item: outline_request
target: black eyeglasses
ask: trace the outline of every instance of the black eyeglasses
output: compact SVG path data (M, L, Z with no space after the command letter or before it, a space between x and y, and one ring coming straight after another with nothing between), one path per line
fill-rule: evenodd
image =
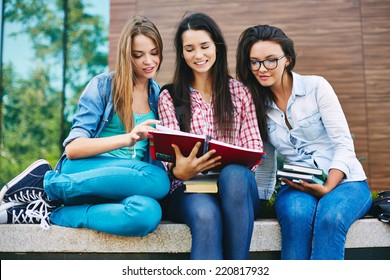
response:
M278 61L284 57L286 56L284 55L283 55L278 58L263 60L250 60L249 67L252 71L258 71L261 67L262 63L267 70L271 70L275 69L278 65Z

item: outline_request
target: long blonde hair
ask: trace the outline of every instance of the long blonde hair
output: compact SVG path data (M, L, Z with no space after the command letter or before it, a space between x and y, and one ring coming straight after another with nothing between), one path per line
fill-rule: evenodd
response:
M163 43L159 32L155 25L147 18L142 16L136 16L128 21L121 32L118 44L115 66L115 75L113 80L112 97L115 111L117 112L124 125L126 132L130 132L134 125L133 113L132 109L134 85L136 81L136 77L133 69L132 60L132 43L135 36L142 34L154 40L158 48L160 60L160 63L157 71L159 70L162 60Z

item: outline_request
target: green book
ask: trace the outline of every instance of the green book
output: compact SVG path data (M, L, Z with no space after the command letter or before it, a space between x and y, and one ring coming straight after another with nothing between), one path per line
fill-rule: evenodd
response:
M282 170L278 170L276 176L277 174L277 178L285 178L290 180L295 183L299 183L299 180L303 180L310 183L314 183L323 185L327 179L327 175L322 169L292 164L285 163L283 166Z
M303 166L291 164L284 163L286 164L283 164L283 171L287 171L290 172L308 174L313 175L315 176L324 182L325 182L327 178L327 174L321 169L317 168Z

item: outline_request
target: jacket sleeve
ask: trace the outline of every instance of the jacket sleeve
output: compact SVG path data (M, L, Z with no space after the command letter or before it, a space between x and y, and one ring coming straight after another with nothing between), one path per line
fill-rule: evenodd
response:
M67 138L64 140L63 145L64 147L69 143L75 139L81 137L91 138L95 135L100 121L104 113L104 101L101 93L99 92L103 89L99 79L95 77L90 81L81 95L79 101L78 106L78 110L73 119L72 126L71 130Z
M263 159L261 164L256 168L255 173L255 177L257 185L259 197L260 199L269 200L272 196L275 190L276 178L276 170L277 166L276 157L276 152L273 146L269 142L264 142L264 150L266 153L266 158Z

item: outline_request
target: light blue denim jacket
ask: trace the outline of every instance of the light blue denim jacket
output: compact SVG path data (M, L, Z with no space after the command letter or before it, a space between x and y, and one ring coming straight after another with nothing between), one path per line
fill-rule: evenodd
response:
M339 169L346 175L342 182L349 181L358 181L365 180L366 176L362 166L356 157L353 140L344 114L335 92L329 83L323 77L315 76L303 76L293 72L293 83L292 94L288 102L286 112L288 121L292 127L290 131L286 124L284 113L273 103L267 109L267 123L269 139L269 143L265 143L263 147L268 156L256 170L255 175L257 182L260 199L269 199L273 194L276 181L276 156L278 152L284 157L284 162L323 169L327 175L330 169Z
M80 137L93 138L97 138L104 128L114 115L114 109L111 92L112 92L112 82L114 75L113 71L95 76L88 84L82 93L79 100L78 107L78 111L74 117L71 130L68 136L63 143L64 147L73 140ZM150 78L149 83L149 96L148 101L151 109L158 119L158 98L160 90L160 86ZM145 153L144 161L151 162L149 152ZM57 165L56 169L59 170L63 159L66 155L65 152Z

